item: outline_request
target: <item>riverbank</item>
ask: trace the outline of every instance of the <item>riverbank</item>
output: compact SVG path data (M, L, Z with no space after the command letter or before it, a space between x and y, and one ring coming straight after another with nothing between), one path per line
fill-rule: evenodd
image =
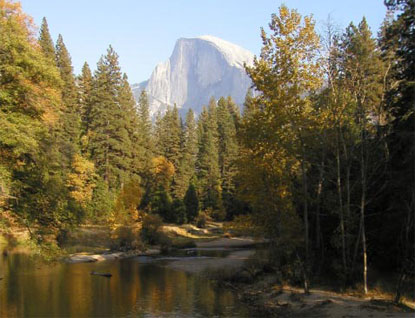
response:
M409 307L404 305L397 306L387 299L379 297L359 297L318 289L311 289L309 295L305 295L302 289L288 286L281 286L274 283L275 276L268 275L250 285L242 284L232 285L228 286L236 291L241 300L259 312L265 313L269 317L377 317L381 318L392 317L414 317L415 311Z
M386 295L371 291L367 296L357 295L356 291L347 293L340 293L331 291L327 288L317 288L311 289L309 295L305 295L302 288L281 284L274 273L255 273L255 265L250 267L246 262L240 271L217 270L206 274L220 285L234 291L240 300L260 316L273 317L354 317L377 317L381 318L392 317L415 317L415 302L406 300L400 305L393 304L391 295Z

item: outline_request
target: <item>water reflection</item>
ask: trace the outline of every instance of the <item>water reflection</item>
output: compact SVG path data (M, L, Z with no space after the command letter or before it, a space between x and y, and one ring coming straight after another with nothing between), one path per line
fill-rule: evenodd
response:
M12 253L7 256L0 255L0 287L0 317L22 316L51 317L84 317L88 316L137 317L249 317L246 309L241 305L230 291L219 289L202 277L180 271L176 271L165 267L162 262L149 262L145 259L128 259L96 263L44 265L38 258L22 253ZM90 275L90 271L107 272L113 273L111 278Z

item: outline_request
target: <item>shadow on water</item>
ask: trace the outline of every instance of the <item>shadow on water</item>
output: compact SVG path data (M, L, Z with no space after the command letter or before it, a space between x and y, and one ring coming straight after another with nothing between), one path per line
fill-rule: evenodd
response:
M200 276L179 271L160 266L156 262L141 260L134 258L96 263L68 264L59 263L53 264L44 264L39 258L20 252L13 252L5 256L0 253L0 285L0 317L27 316L55 317L59 316L72 317L98 316L129 317L250 317L247 309L240 303L232 292L218 288L209 281ZM112 273L112 278L91 275L91 271ZM220 253L212 256L225 255Z

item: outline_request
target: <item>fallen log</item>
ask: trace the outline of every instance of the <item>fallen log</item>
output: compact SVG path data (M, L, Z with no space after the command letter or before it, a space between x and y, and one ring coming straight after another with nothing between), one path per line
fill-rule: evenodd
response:
M109 278L113 277L112 276L112 274L110 273L102 273L93 271L89 274L93 275L106 277Z

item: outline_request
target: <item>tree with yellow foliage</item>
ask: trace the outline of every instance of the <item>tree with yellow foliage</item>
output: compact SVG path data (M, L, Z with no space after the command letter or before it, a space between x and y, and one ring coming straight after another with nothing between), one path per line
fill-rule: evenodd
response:
M314 29L314 22L311 16L302 17L296 10L291 10L284 6L280 6L278 15L273 14L269 25L271 32L269 36L262 28L261 33L263 45L259 59L255 58L253 66L246 69L254 85L259 94L255 101L258 105L258 118L260 122L256 125L260 135L270 137L261 139L261 143L253 146L255 150L261 150L266 158L271 162L278 158L278 164L284 166L298 167L302 186L302 211L304 223L304 289L308 293L309 242L307 170L308 165L306 153L308 136L313 125L312 104L309 96L322 85L322 73L318 53L320 45L318 37ZM282 174L290 173L283 169ZM289 186L286 191L290 191Z
M80 154L75 154L72 163L72 171L68 174L67 181L67 186L70 192L70 196L76 201L83 207L92 199L93 191L95 187L95 182L96 177L94 165L92 162L84 158Z

